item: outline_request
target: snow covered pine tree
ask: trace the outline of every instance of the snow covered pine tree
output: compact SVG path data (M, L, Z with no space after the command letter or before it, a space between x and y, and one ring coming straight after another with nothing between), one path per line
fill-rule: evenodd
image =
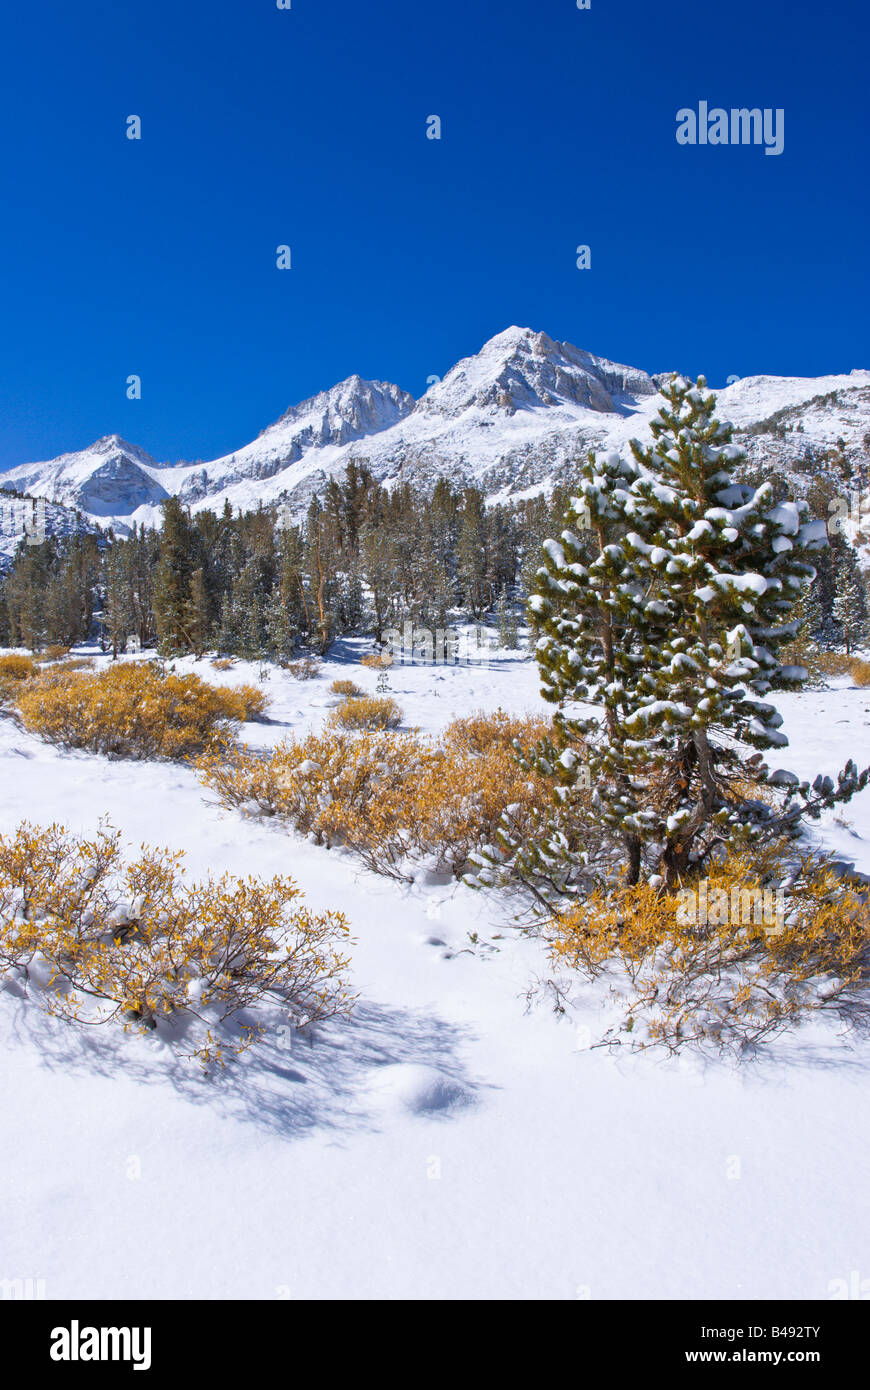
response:
M702 376L695 385L676 374L661 389L665 402L652 424L653 444L645 448L633 440L631 461L612 454L588 457L559 541L547 541L529 607L545 698L555 703L554 740L525 755L553 784L553 805L542 810L536 844L518 845L506 816L500 844L483 852L479 884L515 874L549 905L571 895L592 878L613 882L614 846L627 883L646 877L671 887L702 871L711 854L772 834L795 834L801 818L850 797L868 783L870 769L859 774L851 759L835 783L819 775L811 786L787 771L770 772L762 753L787 745L778 712L764 698L771 690L800 688L807 672L778 662L778 649L795 637L797 601L813 577L812 553L827 544L824 523L808 521L806 502L775 503L769 482L757 488L736 481L735 472L743 457L728 425L715 420L715 398ZM782 790L781 804L772 807L755 794L762 783Z

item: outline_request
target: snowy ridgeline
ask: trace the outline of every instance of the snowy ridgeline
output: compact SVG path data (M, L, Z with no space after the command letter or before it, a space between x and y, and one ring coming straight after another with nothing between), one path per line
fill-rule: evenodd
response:
M647 440L650 420L661 403L657 388L663 378L604 359L530 329L511 327L432 382L418 401L394 385L352 377L289 410L252 442L217 460L168 467L114 433L85 449L45 462L20 465L6 474L11 486L80 510L93 521L126 533L134 522L156 523L165 497L175 494L194 509L254 508L283 501L297 520L313 495L353 459L364 461L379 482L404 480L428 488L441 476L480 487L493 500L535 493L567 478L590 449L624 449L632 436ZM867 467L870 424L870 372L859 370L818 379L757 377L735 380L720 392L720 416L733 420L755 463L782 478L795 468L793 481L801 489L823 466L821 455L841 440L855 469Z

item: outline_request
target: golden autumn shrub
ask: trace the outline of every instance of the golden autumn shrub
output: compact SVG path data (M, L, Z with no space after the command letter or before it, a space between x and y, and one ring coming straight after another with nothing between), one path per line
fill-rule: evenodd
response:
M40 670L33 658L26 654L12 653L0 657L0 703L10 702L14 701L23 683L37 676Z
M815 663L823 675L842 675L849 673L850 659L842 653L833 651L821 650L815 655Z
M660 1044L674 1052L688 1043L741 1052L821 1012L833 1013L851 1023L870 1021L867 991L870 950L870 903L820 858L807 855L796 868L785 865L781 846L768 846L711 866L705 877L678 891L668 892L647 883L609 893L595 891L569 911L555 916L546 930L554 963L592 977L606 975L620 1000L623 1020L602 1039L608 1044L627 1040L641 1048Z
M475 711L471 715L454 719L444 731L442 741L447 751L457 751L475 754L485 752L495 745L510 749L519 741L524 746L530 746L551 731L550 722L542 716L512 716L499 707L495 712Z
M357 735L330 728L299 739L288 737L267 754L230 743L210 750L195 761L203 783L218 794L224 805L285 818L298 830L325 847L345 846L355 850L369 865L391 873L413 845L413 831L407 820L410 814L409 789L430 755L426 746L415 737L386 731L369 730Z
M411 861L427 860L431 868L461 877L473 852L489 841L507 812L518 835L523 833L544 790L537 775L522 771L511 748L511 734L538 730L536 721L495 719L489 732L482 714L470 728L465 721L454 721L440 742L390 730L345 731L331 721L321 733L284 741L268 754L228 744L212 749L196 761L200 776L227 806L286 818L296 829L328 847L343 846L352 850L374 871L402 878L412 877Z
M263 1036L264 1024L250 1012L263 1005L277 1008L279 1018L300 1027L348 1010L353 1002L345 977L348 925L342 913L313 914L301 904L301 893L290 878L185 880L179 853L145 847L135 862L123 862L118 833L103 825L92 839L71 836L60 826L39 827L24 823L11 837L0 837L0 974L27 996L35 995L52 1015L87 1025L117 1022L140 1031L153 1031L183 1055L205 1062L221 1061L225 1051L240 1052Z
M23 726L46 740L65 747L85 749L112 757L151 758L183 758L195 753L248 717L253 695L259 698L261 693L250 687L219 689L192 675L165 674L151 663L117 663L97 674L81 672L69 673L62 666L24 685L16 701Z
M63 662L62 671L66 673L77 671L92 670L96 667L96 663L94 658L85 657L81 658L71 658Z
M852 677L856 685L863 688L870 685L870 663L866 660L858 658L850 658L848 667L849 673Z
M214 669L221 671L233 670L235 664L232 659L219 657L212 660L211 664Z
M262 720L270 703L269 698L259 687L249 684L242 684L237 686L219 688L226 702L226 706L240 722L254 722Z
M396 729L400 724L404 713L395 701L389 697L370 696L346 697L332 715L332 722L346 730Z
M514 741L529 743L542 736L549 727L545 719L507 716L501 709L494 714L478 713L452 722L443 733L437 751L413 786L411 816L417 828L417 849L434 858L434 866L460 877L469 865L472 854L495 839L504 816L509 815L513 835L525 840L530 832L535 808L543 804L548 793L544 780L536 771L524 771L516 760Z
M379 653L369 653L363 654L360 658L360 664L367 669L380 669L391 666L393 662L392 654L387 651Z
M356 683L348 679L336 679L331 684L330 689L332 693L345 697L351 698L355 697L362 696L363 692Z

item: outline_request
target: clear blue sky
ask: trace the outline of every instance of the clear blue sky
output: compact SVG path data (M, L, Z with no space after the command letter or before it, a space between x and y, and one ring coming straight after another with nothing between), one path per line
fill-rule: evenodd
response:
M868 16L857 0L812 5L776 0L738 0L713 6L698 0L594 0L585 12L572 0L293 0L290 12L269 0L43 0L3 7L0 70L3 212L0 222L0 467L48 457L117 431L163 460L216 456L244 444L290 405L352 373L396 382L412 393L513 322L652 371L677 367L720 384L732 373L818 374L870 366L868 323ZM675 111L703 99L712 105L785 108L785 148L777 157L757 147L679 147ZM436 113L444 122L441 142L426 140L426 117ZM592 247L592 270L575 269L575 247ZM143 119L141 143L125 138L130 113ZM292 246L293 269L276 269L276 247ZM129 374L142 376L142 400L125 399Z

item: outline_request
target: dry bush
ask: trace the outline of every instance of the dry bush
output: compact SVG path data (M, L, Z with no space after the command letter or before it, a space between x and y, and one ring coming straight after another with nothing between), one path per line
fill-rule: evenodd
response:
M24 823L13 837L0 839L0 974L26 993L36 992L49 1013L91 1027L116 1020L141 1031L153 1030L185 1056L220 1062L224 1051L240 1052L263 1036L263 1024L251 1020L249 1010L271 1002L298 1027L347 1010L352 1003L344 975L348 962L339 949L349 944L347 921L341 913L313 914L300 904L301 893L290 878L185 881L178 853L144 847L140 859L128 864L122 861L119 834L104 825L92 840L70 836L61 826L37 827Z
M821 1012L833 1012L853 1023L870 1021L866 990L870 940L870 904L817 857L807 856L796 866L786 866L780 845L769 845L750 854L736 855L710 868L706 881L707 921L687 909L687 889L668 893L647 883L609 893L594 892L568 912L554 917L547 930L554 961L591 977L610 976L612 992L622 997L623 1022L604 1036L606 1044L624 1041L626 1033L635 1047L663 1045L672 1052L689 1043L742 1052ZM767 913L740 895L765 890L771 894ZM775 891L782 888L782 913L777 917Z
M411 877L408 860L425 860L438 871L462 876L473 852L492 840L505 815L520 837L529 832L535 807L546 793L539 775L521 769L511 748L509 733L527 729L527 721L495 718L488 738L484 716L477 716L473 730L467 721L454 721L439 744L415 735L368 729L353 735L330 723L322 733L283 741L269 755L231 746L213 749L197 761L202 780L228 805L264 814L282 816L321 845L349 847L374 871L402 878Z
M235 664L234 661L228 658L216 658L212 660L211 664L213 668L219 671L226 671L234 669Z
M307 680L315 678L320 674L321 662L313 657L306 657L298 660L287 662L284 668L295 678L301 680Z
M783 665L802 667L807 671L806 689L821 689L827 686L827 677L840 675L848 673L848 662L843 654L820 648L811 638L802 635L781 648L779 656Z
M347 698L339 706L331 717L331 722L346 730L353 731L357 730L396 729L400 724L404 713L391 697L362 696Z
M391 653L385 651L381 653L367 653L360 657L360 664L364 667L370 669L380 669L388 667L393 664L393 658Z
M481 752L461 751L446 746L439 749L409 790L412 822L416 828L415 849L433 860L433 867L460 877L470 865L472 855L494 841L507 816L513 836L525 842L531 832L536 808L541 805L548 792L544 780L537 772L522 771L510 746L494 740Z
M37 659L40 663L48 663L60 661L69 654L70 648L64 645L56 644L52 644L45 648L39 655Z
M870 685L870 662L859 658L851 658L848 667L849 673L852 677L856 685L863 688Z
M547 798L547 789L539 773L521 769L515 753L516 745L529 745L544 736L551 727L543 717L515 717L500 709L492 713L480 711L451 722L443 733L436 753L413 788L412 818L417 827L417 847L420 853L432 856L435 868L461 876L470 865L471 856L496 838L507 817L513 837L525 842L531 833L535 810Z
M0 657L0 674L14 680L22 680L30 678L37 673L37 665L32 657L26 654L12 653Z
M120 663L97 674L69 673L63 666L23 685L17 698L18 713L25 727L50 742L71 748L80 748L114 757L147 758L183 758L202 750L212 739L225 734L245 717L249 697L232 688L221 690L191 675L164 674L151 663Z
M228 708L234 712L233 716L241 722L255 722L263 719L270 702L269 697L259 688L250 684L242 684L221 689L221 693L228 702Z
M332 693L349 698L353 698L362 696L364 692L352 680L346 679L336 679L331 684L330 689Z
M367 731L357 736L329 728L322 733L284 740L268 754L233 745L216 748L197 758L197 768L203 783L217 793L224 805L287 818L295 828L325 847L346 846L355 850L371 866L392 874L413 845L414 829L408 824L407 791L420 773L429 754L427 747L414 737L383 731Z
M816 654L815 661L822 674L838 676L849 673L850 661L843 653L831 651L821 650Z
M38 675L39 669L33 658L27 655L14 653L0 657L0 703L14 702L23 684Z
M522 746L530 746L552 732L550 721L542 716L512 716L499 707L495 712L477 711L468 716L456 719L449 724L443 735L443 742L446 749L452 752L484 753L495 745L505 748L513 748L518 740Z

